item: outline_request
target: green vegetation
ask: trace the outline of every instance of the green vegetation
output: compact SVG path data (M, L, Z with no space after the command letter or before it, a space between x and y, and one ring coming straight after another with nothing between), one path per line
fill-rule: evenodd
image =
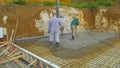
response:
M56 2L41 2L43 3L39 3L45 6L52 6L56 5Z
M106 0L99 0L95 2L82 3L80 4L70 4L66 5L69 6L77 8L97 8L103 6L110 6L114 4L115 2L114 1Z
M24 5L26 4L25 0L14 0L9 4L13 4Z
M39 2L35 3L26 3L29 5L37 5L50 6L55 6L56 4L56 2ZM60 3L60 5L64 5L66 4Z
M110 6L114 4L116 2L113 0L99 0L97 1L93 2L95 1L85 3L77 4L72 4L74 3L69 4L65 5L67 4L60 3L60 5L64 6L68 6L78 8L97 8L103 6ZM38 3L30 4L28 5L38 5L49 6L53 6L57 4L54 2L41 2L43 3ZM25 2L25 0L13 0L15 1L11 2L11 4L15 4L24 5L29 4Z
M97 8L103 6L110 6L114 4L115 2L111 0L99 0L95 2L82 3L80 4L72 4L74 3L69 4L65 5L67 4L60 3L60 5L64 6L62 5L67 6L78 8ZM45 6L52 6L57 4L53 2L42 2L44 3L40 3L43 4Z

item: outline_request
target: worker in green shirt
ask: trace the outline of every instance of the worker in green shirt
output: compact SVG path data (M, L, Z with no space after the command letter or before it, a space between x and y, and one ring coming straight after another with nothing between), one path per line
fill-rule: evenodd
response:
M74 18L71 23L71 27L72 35L72 40L76 39L75 38L75 35L77 35L77 26L79 25L78 16L79 15L75 16L74 17Z

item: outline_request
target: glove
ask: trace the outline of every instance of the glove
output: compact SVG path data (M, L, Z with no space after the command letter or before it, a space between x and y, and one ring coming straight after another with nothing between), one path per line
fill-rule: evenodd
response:
M50 33L50 31L47 32Z

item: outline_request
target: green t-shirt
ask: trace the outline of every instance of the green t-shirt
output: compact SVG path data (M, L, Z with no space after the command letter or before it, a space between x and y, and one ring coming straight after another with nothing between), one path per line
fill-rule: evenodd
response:
M76 17L71 23L71 25L75 25L75 26L79 25L78 19Z

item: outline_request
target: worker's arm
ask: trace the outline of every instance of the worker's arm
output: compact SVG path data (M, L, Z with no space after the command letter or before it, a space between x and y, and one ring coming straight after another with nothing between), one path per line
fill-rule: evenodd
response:
M79 25L79 20L77 18L76 21L77 25Z

